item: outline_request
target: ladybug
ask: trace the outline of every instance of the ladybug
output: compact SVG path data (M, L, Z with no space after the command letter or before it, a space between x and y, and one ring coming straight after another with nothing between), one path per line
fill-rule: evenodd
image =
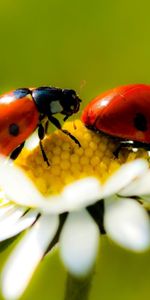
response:
M115 139L119 142L119 146L114 154L117 156L121 148L125 147L138 148L143 148L150 151L150 85L140 84L130 84L132 85L121 86L113 89L101 94L88 104L84 110L82 114L81 118L85 125L90 129L98 131Z
M76 138L70 133L66 130L63 130L60 123L57 118L54 117L55 114L60 113L64 115L64 121L68 119L68 117L77 112L78 112L81 101L74 90L68 89L63 89L52 87L40 87L38 88L20 88L5 94L0 97L0 153L6 156L10 155L10 158L16 159L19 154L24 146L25 141L38 127L38 133L40 144L41 149L44 160L49 164L48 160L41 142L45 135L47 130L48 122L52 123L59 129L67 135L72 139L80 146L80 144ZM42 120L47 118L47 121L43 127Z

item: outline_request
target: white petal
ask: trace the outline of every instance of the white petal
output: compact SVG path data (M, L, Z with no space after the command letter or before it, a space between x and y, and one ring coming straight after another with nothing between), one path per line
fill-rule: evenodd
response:
M41 203L44 198L42 195L33 184L32 182L19 167L17 167L10 161L5 161L4 159L3 163L1 160L0 171L0 185L5 192L8 197L15 202L21 205L32 206L30 207L35 207L41 204Z
M5 216L9 215L13 210L15 206L12 204L8 205L5 205L0 207L0 220Z
M148 164L145 160L141 159L137 159L137 160L127 163L121 166L120 169L113 174L103 187L103 191L102 193L104 198L114 194L118 192L127 185L133 180L137 177L140 176L146 172L148 168Z
M22 207L16 207L10 212L8 213L10 214L6 214L2 216L1 215L0 222L0 228L4 228L8 226L11 226L17 222L20 218L25 213L26 209Z
M77 210L85 207L89 205L94 203L101 198L101 186L99 182L96 178L92 177L86 177L86 178L78 180L64 187L64 188L62 192L59 197L51 197L48 201L48 198L44 198L46 199L45 203L43 202L41 206L41 208L44 212L53 214L56 213L62 213L64 212Z
M31 150L38 146L39 144L39 138L37 132L37 131L31 135L26 141L25 146L26 148Z
M144 208L138 203L134 200L125 198L125 199L119 200L106 206L105 210L104 223L107 235L117 243L128 249L136 251L143 251L150 247L150 227L149 218Z
M11 160L7 161L4 158L3 160L0 156L0 163L1 161L0 170L0 187L4 190L7 197L16 203L20 205L22 205L31 207L35 207L42 208L40 209L46 211L53 213L59 212L59 204L63 205L62 204L61 198L56 196L45 197L41 194L33 183L25 174L22 170L22 169L14 165L14 164ZM63 210L60 206L60 212Z
M9 222L4 226L0 227L0 242L12 237L18 234L33 224L36 219L38 212L36 211L29 211L25 216L21 218L16 222L14 224L10 224Z
M31 207L37 207L43 211L47 213L53 213L51 214L60 213L70 210L76 210L80 208L84 207L93 203L100 198L101 188L99 181L96 178L90 177L76 181L76 182L65 187L63 192L58 196L54 196L44 197L37 189L32 182L19 167L14 166L14 164L9 162L1 163L0 174L0 185L3 189L8 197L16 203L21 205L25 205Z
M62 259L64 263L71 273L77 276L84 276L93 266L97 254L99 241L99 231L98 227L95 222L86 210L82 210L82 211L70 213L66 221L60 237L60 254Z
M57 230L58 226L58 216L42 216L35 224L20 242L17 246L8 260L3 271L2 276L2 288L4 296L7 300L11 299L15 300L19 298L24 291L28 284L32 275L43 256L49 244L53 238Z
M148 171L139 178L132 182L122 190L121 190L119 194L124 196L143 195L150 194L150 171Z
M77 210L85 207L96 202L96 201L100 199L101 195L101 186L99 182L96 178L92 177L86 177L86 178L78 180L75 182L65 187L63 192L62 194L63 200L63 204L64 208L66 205L66 210L72 211L73 210Z
M9 201L6 196L4 192L5 191L0 190L0 207L4 205L10 204Z

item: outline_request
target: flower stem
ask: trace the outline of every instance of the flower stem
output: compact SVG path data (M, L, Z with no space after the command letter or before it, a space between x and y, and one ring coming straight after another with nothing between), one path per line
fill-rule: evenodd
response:
M90 291L93 274L89 274L91 275L85 277L85 278L80 279L72 276L73 275L68 274L67 278L66 287L65 295L64 300L89 300L89 293Z

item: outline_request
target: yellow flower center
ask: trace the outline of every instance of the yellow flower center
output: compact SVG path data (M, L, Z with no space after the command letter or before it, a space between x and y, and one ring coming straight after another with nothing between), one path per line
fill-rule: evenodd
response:
M69 132L77 138L81 145L81 148L67 136L59 130L56 131L49 135L47 135L43 141L43 146L51 166L48 167L42 156L41 151L39 146L32 150L25 149L15 162L24 169L39 189L44 195L59 193L64 186L76 180L89 176L96 176L102 183L116 170L124 163L128 161L133 160L138 157L148 158L148 153L143 150L139 150L136 152L130 151L122 148L117 159L112 152L118 147L118 143L107 137L102 134L96 133L86 128L80 120L76 120L72 122L66 122L62 128L69 130Z

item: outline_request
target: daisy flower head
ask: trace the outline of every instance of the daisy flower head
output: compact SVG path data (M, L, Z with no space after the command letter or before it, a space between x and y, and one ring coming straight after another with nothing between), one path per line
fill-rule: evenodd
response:
M0 179L0 186L2 190L0 212L0 242L18 234L27 228L25 235L11 254L3 270L1 278L3 295L8 299L18 299L26 288L38 264L46 253L51 249L54 242L58 242L60 255L65 266L72 275L81 277L86 275L93 267L98 250L101 234L106 233L114 241L125 248L139 252L147 249L150 245L150 226L148 214L141 201L148 204L150 191L149 183L150 175L149 166L146 160L148 156L147 152L140 150L136 152L125 150L121 150L117 159L113 153L118 145L103 135L97 134L85 128L81 121L77 120L73 122L66 122L64 128L77 138L81 145L81 148L61 132L57 131L46 137L42 143L50 163L50 168L44 161L39 146L32 149L25 149L15 162L1 158Z

